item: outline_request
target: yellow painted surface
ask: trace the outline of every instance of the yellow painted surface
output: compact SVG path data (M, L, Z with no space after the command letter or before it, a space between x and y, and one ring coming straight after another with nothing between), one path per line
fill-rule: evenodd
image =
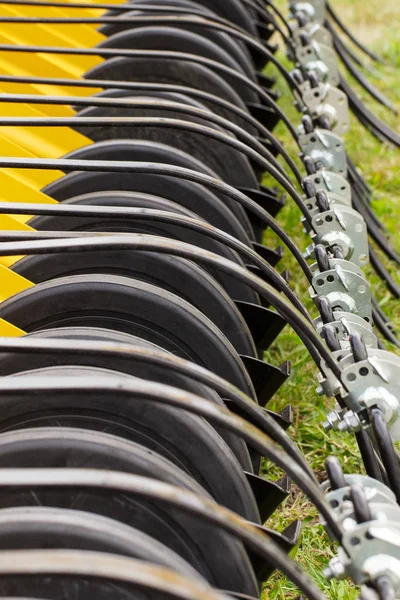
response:
M28 225L21 222L13 217L9 215L4 214L0 214L0 231L34 231L34 229ZM0 256L0 265L5 267L9 267L22 258L22 256Z
M35 156L46 158L59 158L72 151L92 143L90 139L68 127L57 128L43 127L22 127L8 126L6 127L0 127L0 136L11 141L30 152ZM0 113L2 117L15 117L20 116L36 118L44 115L35 105L4 103L0 103ZM5 155L5 149L2 148L2 154Z
M37 170L23 169L13 169L15 175L25 182L29 182L32 187L38 191L51 182L60 177L62 173L58 171L50 171L35 169ZM37 158L33 153L10 140L0 135L0 143L1 153L3 157L12 157Z
M2 202L7 201L16 202L39 203L56 203L56 201L40 191L40 188L34 178L39 171L34 171L18 169L2 169L0 172L0 198ZM63 176L63 172L52 172L56 179ZM46 173L44 170L42 173Z
M3 301L16 294L30 288L34 286L32 282L23 277L4 266L0 265L0 301Z
M19 337L25 335L25 332L19 328L6 321L2 319L0 319L0 336L5 337Z
M30 24L13 23L9 24L1 24L0 29L10 33L23 31L25 35L29 35L30 41L24 43L37 43L38 38L34 41L34 35L40 34L40 44L67 45L73 47L92 47L97 45L105 39L105 36L91 27L84 25L80 25L70 24L66 25L56 24ZM67 15L60 9L49 7L22 6L0 5L0 16L8 16L60 18L70 17L83 18L88 15L83 15L79 9L72 10L77 14ZM96 15L90 15L92 17Z

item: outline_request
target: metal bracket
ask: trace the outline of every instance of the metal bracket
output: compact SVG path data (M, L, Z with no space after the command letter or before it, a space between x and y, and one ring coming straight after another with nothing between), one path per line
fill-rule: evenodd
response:
M348 181L341 175L335 172L322 170L312 175L308 175L303 181L311 181L317 188L325 190L328 194L332 193L343 198L346 204L351 205L352 200L351 197L351 187Z
M377 406L382 412L392 437L395 441L400 439L400 393L399 389L400 373L400 357L390 352L379 349L369 348L367 360L355 363L351 354L345 356L341 362L343 373L342 377L345 382L348 392L341 394L350 411L359 416L359 428L369 429L370 424L364 417L366 408Z
M302 12L306 14L312 22L322 24L325 22L326 12L326 4L325 0L310 0L307 2L298 2L290 0L289 5L291 11L294 15L297 12Z
M312 133L300 133L299 138L299 145L303 153L312 157L315 163L317 170L325 169L346 176L347 170L347 161L344 143L341 137L330 131L316 128Z
M331 131L341 136L348 132L350 125L350 121L348 100L346 94L336 87L323 83L315 88L309 88L304 90L302 99L311 116L315 118L325 115L331 120Z
M343 205L351 207L351 203L348 199L338 195L339 194L328 193L327 196L328 196L329 204L332 205L332 210L336 209L336 205ZM312 216L320 215L320 210L317 204L317 200L315 196L311 198L306 198L304 195L303 198L307 208ZM304 226L306 231L310 232L311 228L304 216L300 218Z
M368 264L369 259L368 240L366 224L362 216L356 211L350 207L337 205L333 210L320 213L312 218L312 227L315 232L310 234L314 244L322 244L329 247L336 246L340 247L346 260L362 267ZM306 251L306 256L311 258L315 246L311 246Z
M299 46L301 43L301 34L305 33L314 41L318 43L329 47L333 47L333 38L331 32L326 28L322 24L313 22L309 22L304 26L293 29L292 34L292 38L296 46Z
M369 283L367 282L363 273L359 267L347 261L338 259L330 259L330 263L331 269L323 272L319 272L314 264L314 275L312 281L312 287L309 288L310 295L313 300L322 296L327 297L333 309L356 314L369 322L372 322L371 292Z
M398 593L400 589L400 508L396 501L395 495L384 484L366 476L356 475L346 475L345 479L348 486L328 493L326 497L342 526L344 531L338 555L331 560L325 574L329 578L335 578L342 579L348 575L358 585L376 581L379 577L387 576L390 580ZM350 499L350 486L355 484L361 485L365 493L372 519L363 523L357 523L354 506Z
M296 49L296 58L302 69L307 72L312 70L320 74L323 81L337 87L340 81L337 56L333 48L327 45L319 43L313 39L310 44L305 46L301 46Z
M356 314L343 311L334 310L333 314L335 320L330 324L334 327L342 347L345 351L350 348L350 335L357 334L363 337L364 342L367 347L376 348L378 347L378 340L371 325L365 321L362 317ZM321 317L319 317L314 320L315 327L320 334L324 325Z
M344 475L347 486L331 491L326 494L326 499L330 504L338 519L342 524L348 517L355 520L354 513L354 508L353 504L349 499L350 486L354 485L360 485L363 487L366 499L372 512L376 511L375 506L385 504L389 506L397 506L396 496L385 484L371 477L358 474Z

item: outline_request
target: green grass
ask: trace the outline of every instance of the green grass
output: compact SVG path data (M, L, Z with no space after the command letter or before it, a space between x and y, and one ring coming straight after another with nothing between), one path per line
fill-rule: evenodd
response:
M322 425L326 412L332 408L332 400L318 397L315 391L317 370L296 335L287 327L265 358L275 365L288 359L292 362L292 377L268 407L278 411L289 403L295 408L295 421L290 431L320 479L325 479L324 462L328 455L336 455L341 461L346 472L363 472L362 466L354 439L350 434L324 433ZM383 66L374 64L361 54L362 59L378 71L371 80L400 109L400 90L398 74L400 63L400 41L398 37L400 22L400 10L396 0L371 0L367 3L356 0L332 0L334 6L359 39L384 58L387 64ZM352 117L350 133L346 137L346 146L350 155L373 191L373 207L388 230L392 246L400 252L400 237L398 233L400 222L400 184L399 151L382 145ZM283 506L266 525L280 530L296 518L303 521L303 538L295 556L329 598L355 600L359 591L348 581L328 583L323 577L322 571L335 550L319 524L316 510L295 487ZM366 272L375 295L395 326L400 332L400 319L399 302L392 298L370 267ZM309 242L300 225L298 209L289 201L279 216L279 221L290 233L300 248L304 249ZM283 576L277 574L264 586L263 597L267 600L296 598L299 594ZM291 272L291 284L312 312L316 314L309 300L306 280L286 250L281 269L288 268ZM367 96L365 92L355 85L360 96L375 113L393 128L398 128L399 119ZM293 123L299 122L299 116L292 106L292 98L281 81L279 88L282 93L281 106L293 116ZM281 125L276 133L294 157L297 150ZM270 465L265 464L265 474L276 479L281 474ZM399 272L385 260L393 276L399 281ZM277 246L276 238L268 234L265 243ZM279 0L280 7L285 10L287 0Z

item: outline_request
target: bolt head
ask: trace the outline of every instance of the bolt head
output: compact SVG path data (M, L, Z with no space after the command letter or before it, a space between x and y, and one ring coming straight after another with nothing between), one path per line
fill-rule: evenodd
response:
M346 574L345 568L343 564L338 556L336 556L329 562L329 566L324 571L324 576L328 579L338 579L340 580L345 578Z

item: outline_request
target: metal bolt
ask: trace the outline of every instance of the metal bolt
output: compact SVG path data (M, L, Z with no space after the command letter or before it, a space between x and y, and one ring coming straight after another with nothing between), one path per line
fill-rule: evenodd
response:
M343 417L341 422L338 426L338 430L344 432L355 432L361 430L361 423L359 418L357 414L352 411L348 411Z
M313 244L309 246L308 246L304 252L303 255L305 259L308 259L313 257L314 255L314 250L315 248Z
M346 575L345 568L340 559L336 556L329 562L329 566L324 571L324 575L328 580L335 579L344 579Z
M324 429L327 431L334 429L335 430L339 428L341 424L342 418L340 414L336 411L333 411L327 415L327 420L323 424Z

